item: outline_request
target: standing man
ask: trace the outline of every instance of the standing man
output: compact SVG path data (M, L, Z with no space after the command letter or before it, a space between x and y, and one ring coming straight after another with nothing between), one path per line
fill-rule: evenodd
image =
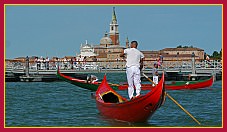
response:
M46 57L46 69L49 70L49 57Z
M143 60L144 56L137 48L138 44L137 41L132 41L130 47L130 48L124 50L124 54L123 52L120 56L123 57L126 55L126 70L128 85L128 94L130 99L132 99L134 98L133 93L134 95L134 85L136 89L136 97L137 97L140 95L141 87L140 81L141 83L140 76L140 71L143 67Z

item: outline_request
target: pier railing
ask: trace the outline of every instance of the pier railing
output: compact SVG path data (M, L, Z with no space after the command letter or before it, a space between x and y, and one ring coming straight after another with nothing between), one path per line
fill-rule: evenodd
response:
M126 64L125 60L110 60L108 61L82 61L84 62L77 61L71 62L73 61L51 61L47 63L41 62L42 63L29 62L29 69L32 70L55 70L59 67L60 69L69 70L94 70L111 69L115 69L124 70L125 68L125 64ZM190 60L164 60L159 67L161 69L191 69L192 67L192 61ZM198 69L215 69L222 70L222 60L212 60L208 61L204 60L197 60L195 63L195 68ZM25 67L25 62L7 62L6 65L6 70L23 70L27 67ZM145 60L144 63L144 69L152 69L155 62L157 61L153 60Z
M196 61L195 64L195 68L198 69L208 69L212 68L213 69L222 69L222 60L212 60L208 61L206 60L202 60L200 61ZM169 61L163 64L165 67L166 68L168 69L175 68L187 69L191 69L192 67L192 61L188 60L185 60L181 61L177 61L173 62Z

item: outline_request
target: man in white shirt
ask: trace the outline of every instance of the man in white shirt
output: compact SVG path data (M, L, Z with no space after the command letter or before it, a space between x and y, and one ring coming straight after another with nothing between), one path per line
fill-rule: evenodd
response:
M141 87L140 81L141 83L140 76L140 71L143 67L143 60L144 56L137 48L138 44L137 41L132 41L130 47L130 48L124 50L124 53L121 54L121 57L125 57L123 56L126 55L126 70L128 85L128 94L130 99L134 98L133 93L134 95L134 85L136 89L136 97L137 97L140 95Z

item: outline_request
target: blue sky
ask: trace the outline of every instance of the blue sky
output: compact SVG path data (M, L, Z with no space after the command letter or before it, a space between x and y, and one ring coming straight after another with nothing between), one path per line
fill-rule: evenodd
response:
M111 21L113 5L109 6L28 6L11 6L6 6L6 43L5 47L6 51L6 58L12 58L26 56L47 56L51 57L56 56L60 57L69 56L75 56L79 51L81 43L85 43L85 39L91 44L99 44L101 39L106 31L109 32L109 25ZM139 50L158 50L169 47L175 47L179 45L188 46L192 46L204 49L207 54L212 54L214 50L219 52L222 47L222 6L140 6L115 6L116 13L119 26L120 38L120 44L124 47L126 38L128 37L129 41L136 40L139 42Z

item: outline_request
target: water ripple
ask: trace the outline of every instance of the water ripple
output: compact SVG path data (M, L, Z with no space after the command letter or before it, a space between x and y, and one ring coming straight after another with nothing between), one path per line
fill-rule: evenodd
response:
M90 127L113 126L129 127L133 126L152 127L161 127L165 126L174 127L183 127L188 126L199 127L196 123L175 104L171 100L167 98L165 104L155 112L153 116L145 123L136 123L120 122L102 117L96 107L95 100L91 96L91 91L77 87L71 84L64 82L52 82L48 83L42 82L33 82L29 83L17 82L6 82L6 118L5 122L7 127L19 126L23 127L36 126L41 126L50 127L55 126L68 127L77 126ZM174 98L186 109L202 123L202 126L221 126L222 122L222 82L217 80L211 88L194 90L166 91ZM108 80L112 82L126 82L125 74L107 74ZM127 91L119 91L123 96L127 97ZM100 79L104 74L97 74Z

